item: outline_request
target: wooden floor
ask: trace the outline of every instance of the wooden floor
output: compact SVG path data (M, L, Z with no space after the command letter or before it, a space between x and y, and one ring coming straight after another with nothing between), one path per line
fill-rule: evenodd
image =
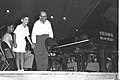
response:
M22 72L14 71L1 71L0 74L0 80L118 80L118 74L116 73L107 73L91 72L92 73L84 72L64 72L62 71L60 72L56 71L58 72L54 71L50 72L51 71L26 71Z

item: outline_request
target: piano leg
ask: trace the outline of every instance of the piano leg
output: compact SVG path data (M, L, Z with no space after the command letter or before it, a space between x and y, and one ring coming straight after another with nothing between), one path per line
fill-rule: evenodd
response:
M79 55L76 56L77 62L77 71L81 71L81 66L80 62L81 56Z
M106 71L105 66L105 55L104 50L99 50L100 60L100 71L105 72Z
M86 63L86 53L82 52L84 53L79 53L79 54L75 56L77 64L77 71L83 71L84 72L86 68L85 61Z

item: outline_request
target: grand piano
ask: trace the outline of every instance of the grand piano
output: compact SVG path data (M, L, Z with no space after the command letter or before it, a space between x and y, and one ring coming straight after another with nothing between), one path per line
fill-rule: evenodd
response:
M118 70L118 25L111 21L107 18L104 15L105 12L111 7L112 3L105 1L99 0L90 11L86 17L84 19L79 25L76 29L71 36L71 37L64 39L58 41L59 46L62 51L63 55L71 55L69 56L75 55L76 60L77 64L77 71L86 71L86 66L88 59L88 57L86 56L93 54L97 56L97 61L99 64L99 71L104 72L109 72L109 70L107 66L106 66L108 61L111 61L112 65L111 73L112 72L117 72ZM108 60L106 59L111 58Z

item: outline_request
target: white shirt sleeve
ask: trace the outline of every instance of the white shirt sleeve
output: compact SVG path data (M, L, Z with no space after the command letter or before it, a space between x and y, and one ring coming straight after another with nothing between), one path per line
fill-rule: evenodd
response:
M12 41L12 35L8 33L7 32L4 36L3 41L5 41L8 45L11 49L10 41Z
M20 26L17 26L14 32L16 35L20 35L21 33L20 34L21 28Z
M6 33L4 36L3 41L10 42L8 41L12 41L12 37L11 34Z
M35 23L33 27L32 32L31 38L33 43L36 43L36 34L37 28L37 24Z
M13 41L12 36L11 34L10 36L10 40Z
M49 30L49 37L53 38L53 31L51 26L51 22L49 28L48 26Z

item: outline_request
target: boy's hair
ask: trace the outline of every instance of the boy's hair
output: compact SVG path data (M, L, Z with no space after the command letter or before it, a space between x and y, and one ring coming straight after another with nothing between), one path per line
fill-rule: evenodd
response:
M21 17L21 19L24 19L25 17L29 17L28 14L23 14Z
M6 26L10 26L15 24L11 21L10 23L9 21L6 25Z
M12 24L14 28L14 24L11 20L10 22L7 22L6 24L5 31L4 29L5 33L8 31L8 26L9 28Z

